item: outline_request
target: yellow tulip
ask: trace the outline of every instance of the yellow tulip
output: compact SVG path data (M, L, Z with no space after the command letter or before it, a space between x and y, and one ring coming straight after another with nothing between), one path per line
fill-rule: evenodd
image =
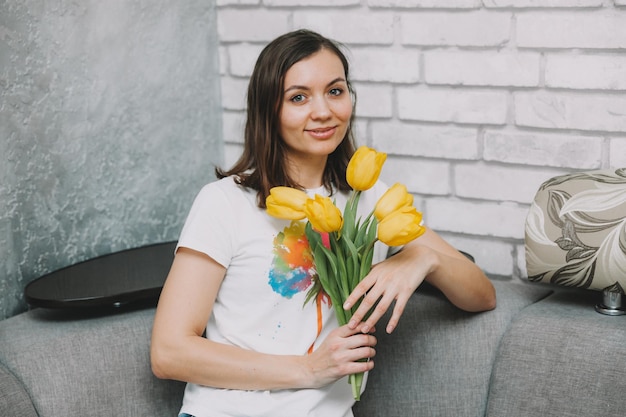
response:
M282 186L280 187L274 187L270 190L270 194L266 199L267 214L281 219L294 220L300 220L306 217L304 210L305 203L309 198L305 192L297 189Z
M323 197L316 194L314 199L308 199L305 204L304 209L306 216L314 229L319 232L326 232L328 233L340 230L343 224L343 219L340 211L333 203L329 197Z
M426 231L425 227L421 225L422 219L422 214L416 210L414 206L405 206L387 215L378 225L378 239L382 242L390 246L401 246L406 244L420 236Z
M353 155L347 167L346 178L349 185L356 191L363 191L371 188L377 181L387 156L387 154L378 152L365 146L361 146Z
M396 183L386 191L377 203L374 210L374 214L379 222L388 215L397 210L403 207L413 205L413 196L408 193L406 186L400 183Z

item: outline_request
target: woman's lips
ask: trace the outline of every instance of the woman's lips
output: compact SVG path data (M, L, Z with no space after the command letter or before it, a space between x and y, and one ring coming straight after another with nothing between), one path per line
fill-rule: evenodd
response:
M336 130L336 127L327 127L329 128L309 129L305 130L312 136L317 139L327 139L331 137L335 134Z

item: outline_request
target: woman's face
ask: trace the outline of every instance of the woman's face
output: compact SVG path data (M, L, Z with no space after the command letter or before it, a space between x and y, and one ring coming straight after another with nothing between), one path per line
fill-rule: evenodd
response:
M331 51L323 49L318 52L294 64L285 74L282 108L279 118L280 124L279 132L287 148L287 156L291 163L305 163L322 158L324 162L327 156L334 151L344 138L349 125L352 112L352 102L341 60Z

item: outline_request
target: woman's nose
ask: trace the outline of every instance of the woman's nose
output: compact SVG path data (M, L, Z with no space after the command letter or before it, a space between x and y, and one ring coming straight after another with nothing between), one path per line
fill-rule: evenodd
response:
M313 104L311 116L314 119L325 119L331 117L332 113L331 109L328 102L323 98L318 98L313 100Z

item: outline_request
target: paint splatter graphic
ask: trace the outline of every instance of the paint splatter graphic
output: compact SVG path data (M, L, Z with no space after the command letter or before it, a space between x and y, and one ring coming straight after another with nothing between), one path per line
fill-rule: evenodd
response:
M286 298L290 298L300 292L307 290L311 285L316 273L308 241L305 235L305 222L291 221L293 222L274 238L274 259L272 267L269 273L269 284L275 292Z

